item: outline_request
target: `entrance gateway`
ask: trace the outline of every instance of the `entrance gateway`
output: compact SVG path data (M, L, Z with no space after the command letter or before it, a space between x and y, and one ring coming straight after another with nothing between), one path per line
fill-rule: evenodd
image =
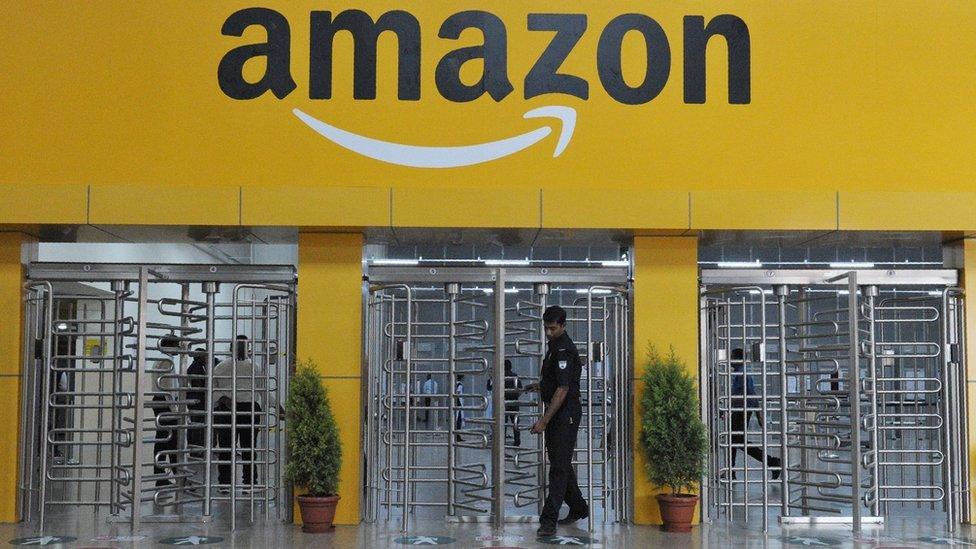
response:
M703 514L708 519L760 523L765 531L771 517L785 524L849 523L857 533L862 525L909 513L945 522L949 531L970 520L964 298L954 270L855 270L809 271L744 269L736 270L704 270L701 275L701 379L702 413L710 432L711 450L707 477L703 481ZM755 389L742 380L742 370Z
M80 508L92 509L94 519L129 522L136 533L141 522L207 522L217 515L234 529L240 520L252 522L260 517L290 518L292 496L283 478L286 444L280 405L285 401L293 356L296 272L293 266L34 263L29 266L26 287L21 426L22 463L18 504L21 520L35 523L40 531ZM236 347L254 366L245 377L233 366L229 375L215 373L214 363L230 359ZM238 388L227 393L232 404L225 410L216 405L215 383ZM242 398L247 402L247 414L237 407ZM222 468L229 474L222 482L218 474Z
M626 522L631 520L632 452L632 378L629 268L625 267L578 268L529 266L415 267L369 265L366 324L365 357L368 378L363 390L367 410L363 443L365 471L364 512L365 521L395 521L406 532L413 518L501 523L535 520L543 504L547 473L543 435L530 434L528 430L543 411L537 394L518 394L513 388L538 381L546 343L541 314L548 305L559 305L568 311L567 330L577 345L584 363L580 389L584 408L574 462L580 487L591 506L588 529L598 522ZM504 360L512 362L513 374L506 377Z
M701 271L701 406L711 439L708 473L703 482L703 518L761 524L847 522L854 528L910 512L945 522L951 531L970 518L963 299L952 270L720 270ZM282 420L274 406L254 414L250 448L234 436L228 454L214 442L220 412L194 410L197 377L187 370L201 348L207 364L230 357L235 334L247 335L248 358L263 369L266 383L252 385L269 402L284 402L293 357L295 273L293 267L32 263L28 271L25 328L20 512L23 519L43 525L65 509L87 505L98 517L129 522L226 520L232 525L263 516L289 518L291 495L280 473L286 459ZM542 439L526 431L542 409L536 395L507 395L503 361L509 358L522 385L537 381L544 344L540 312L558 303L569 312L569 330L585 361L581 392L586 408L575 460L581 486L592 506L590 522L628 522L632 516L633 355L630 275L627 267L441 266L412 267L369 265L364 306L364 520L395 521L404 529L412 518L495 522L533 520L541 505L547 473ZM246 487L237 475L224 485L214 476L220 464L251 469L257 480ZM736 348L756 394L736 396ZM746 457L757 450L782 459L778 467ZM750 422L733 428L733 413L745 401ZM194 445L192 432L210 431ZM437 386L425 388L428 373Z

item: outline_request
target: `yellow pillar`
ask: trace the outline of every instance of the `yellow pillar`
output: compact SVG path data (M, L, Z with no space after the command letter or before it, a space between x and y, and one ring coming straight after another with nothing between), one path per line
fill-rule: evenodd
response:
M635 368L634 392L635 408L634 457L634 519L636 524L660 524L661 520L655 496L664 490L650 484L646 476L645 463L639 441L641 423L639 400L642 388L640 379L644 366L648 344L652 344L663 353L672 347L691 373L697 377L698 367L698 294L697 237L687 237L636 237L634 245L634 350Z
M967 382L968 406L967 414L969 431L968 436L970 442L969 455L969 487L976 486L976 412L976 385L970 382L976 379L976 239L965 239L962 244L962 277L960 284L965 292L966 346L967 371L966 376ZM971 488L969 493L970 501L970 509L976 509L976 492Z
M297 332L297 354L299 360L313 359L321 370L340 432L343 453L339 489L340 500L335 519L336 524L358 524L360 520L361 462L361 400L362 272L362 234L302 233L299 237Z
M0 401L0 463L4 464L4 473L0 482L0 522L8 523L17 521L17 484L20 464L19 440L21 383L21 342L23 323L22 287L24 279L24 271L22 263L22 246L27 240L21 233L0 233L0 318L4 318L4 325L0 332L0 356L5 357L0 366L0 394L5 395Z

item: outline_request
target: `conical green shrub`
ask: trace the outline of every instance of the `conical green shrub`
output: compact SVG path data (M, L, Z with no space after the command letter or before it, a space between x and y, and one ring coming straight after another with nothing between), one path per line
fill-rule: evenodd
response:
M314 362L309 360L299 364L291 381L286 405L289 458L286 468L286 477L297 487L304 488L309 496L318 497L335 496L338 492L339 474L342 450L338 427L332 412L327 393Z
M707 448L707 439L704 425L701 421L695 379L687 373L685 365L676 355L672 347L667 357L663 357L650 345L644 373L642 377L643 387L641 398L641 446L644 454L647 474L651 482L656 486L669 487L673 494L694 491L702 477Z

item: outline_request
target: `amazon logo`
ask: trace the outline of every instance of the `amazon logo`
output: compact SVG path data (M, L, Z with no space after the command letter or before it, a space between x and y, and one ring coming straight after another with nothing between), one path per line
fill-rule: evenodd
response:
M339 12L311 11L309 22L309 100L329 100L336 92L333 88L333 42L338 33L349 33L353 41L353 99L367 101L376 99L377 40L382 33L393 33L397 40L397 99L417 102L423 95L421 72L422 44L420 23L414 15L402 10L387 11L375 19L360 9ZM645 14L627 13L613 18L599 33L595 63L602 90L612 99L624 105L643 105L657 98L671 77L671 42L659 23ZM456 41L468 29L477 29L484 38L480 45L455 48L438 60L433 77L437 93L449 102L464 103L488 96L495 102L503 101L515 91L508 68L509 41L505 22L490 12L473 10L452 14L441 23L437 38ZM263 27L267 41L239 45L222 55L217 72L218 86L227 97L237 100L253 100L269 92L282 100L297 89L291 70L291 25L284 15L269 8L255 7L235 11L222 23L221 34L240 38L249 27ZM751 100L751 53L749 28L741 18L726 13L707 20L701 15L683 17L683 100L688 104L706 103L706 49L712 38L724 39L727 53L728 104L749 104ZM416 167L449 167L484 162L512 154L536 143L553 131L548 126L504 140L472 146L450 148L413 146L380 141L346 131L295 108L294 115L320 135L352 151L378 160ZM536 53L536 61L521 80L524 100L542 96L569 96L585 100L589 98L591 83L583 77L561 71L564 62L588 31L587 14L529 13L526 20L527 30L552 34L548 45ZM624 80L622 46L625 37L632 34L643 40L647 66L641 82L633 84ZM553 117L560 121L560 136L554 155L558 157L568 144L575 126L576 112L571 107L551 106L526 112L525 118ZM482 69L478 82L468 83L461 79L462 66L476 59ZM257 80L244 78L244 65L256 58L264 59L264 72Z

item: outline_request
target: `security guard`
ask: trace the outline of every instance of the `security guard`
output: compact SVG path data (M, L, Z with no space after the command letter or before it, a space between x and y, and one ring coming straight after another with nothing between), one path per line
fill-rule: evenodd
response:
M581 415L580 389L581 361L576 346L566 332L566 311L558 306L551 306L544 311L543 321L548 342L539 383L526 386L526 391L539 390L543 401L547 403L544 415L531 427L531 433L546 433L546 449L550 464L548 494L540 518L539 536L553 536L556 531L556 524L570 524L589 515L589 507L580 490L572 463ZM558 520L559 511L564 501L569 505L569 512L566 518Z

